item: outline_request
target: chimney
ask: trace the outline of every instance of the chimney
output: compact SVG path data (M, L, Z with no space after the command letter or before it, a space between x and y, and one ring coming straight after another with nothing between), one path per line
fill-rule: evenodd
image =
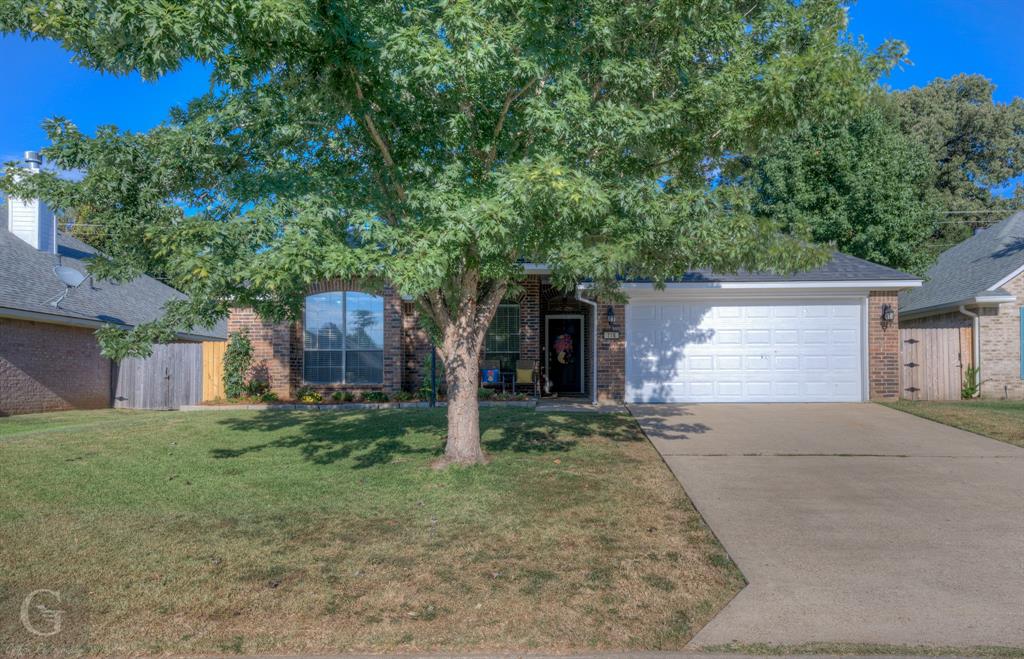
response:
M8 203L7 229L16 236L38 250L51 253L57 253L56 236L56 217L42 200L37 199L25 200L9 198ZM43 159L34 151L26 151L24 158L27 166L24 170L30 174L39 173Z

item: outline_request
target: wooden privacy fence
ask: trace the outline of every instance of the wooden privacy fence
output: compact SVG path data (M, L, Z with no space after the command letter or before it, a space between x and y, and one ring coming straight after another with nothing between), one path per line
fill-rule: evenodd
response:
M972 328L968 327L920 327L920 328L900 328L901 350L901 378L902 398L913 400L960 400L966 369L972 362L971 337Z
M116 372L114 398L114 408L155 409L177 409L183 405L198 404L202 397L202 368L203 359L202 346L197 343L154 344L152 354L146 358L125 358L113 366Z
M227 341L212 341L202 343L202 398L204 402L226 398L223 379L224 356L227 345Z

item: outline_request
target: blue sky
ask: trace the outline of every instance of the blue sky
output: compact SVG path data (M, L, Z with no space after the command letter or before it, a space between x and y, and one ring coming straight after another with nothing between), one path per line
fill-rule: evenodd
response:
M65 115L89 133L102 124L114 124L124 129L145 130L166 118L167 109L207 90L207 77L202 67L191 65L152 84L141 81L137 76L117 77L90 72L71 62L69 55L53 42L27 42L16 36L0 37L0 77L5 83L0 109L0 162L20 157L21 152L45 145L45 135L39 127L45 117ZM876 45L891 37L907 41L914 65L895 72L887 82L896 89L925 84L936 77L947 77L962 72L984 74L998 84L997 99L1005 102L1016 96L1024 96L1024 0L862 0L850 9L850 31L864 35L869 44Z

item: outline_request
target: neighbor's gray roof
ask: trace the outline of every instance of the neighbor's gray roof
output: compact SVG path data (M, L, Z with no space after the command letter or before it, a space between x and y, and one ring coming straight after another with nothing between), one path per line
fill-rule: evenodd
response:
M10 310L49 315L54 323L108 323L131 326L159 318L163 313L163 304L174 299L185 299L184 294L148 276L141 276L130 282L118 284L107 281L86 281L70 291L58 309L50 303L66 289L52 270L58 263L58 255L38 251L5 229L0 227L0 316ZM85 273L87 260L97 252L92 247L68 235L60 234L58 240L59 263ZM213 329L195 329L181 334L203 338L222 339L226 337L226 323L222 321Z
M904 292L900 297L900 313L910 313L927 309L948 307L968 301L981 294L1008 294L1002 290L993 288L1004 278L1024 266L1024 211L1019 211L1006 219L982 231L942 253L935 264L926 272L926 281L921 287Z
M750 272L742 271L732 274L720 274L705 270L692 271L669 281L683 283L762 282L806 281L821 282L890 281L920 281L919 277L843 253L834 252L830 261L821 267L787 275L768 272ZM630 282L642 282L650 280L629 278Z

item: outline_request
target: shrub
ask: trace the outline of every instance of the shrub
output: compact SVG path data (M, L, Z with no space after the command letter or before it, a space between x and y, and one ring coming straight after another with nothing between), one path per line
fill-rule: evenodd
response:
M416 392L420 399L429 401L431 393L431 369L430 358L428 354L421 368L421 383ZM446 389L445 369L442 360L438 357L436 365L437 391L439 399Z
M393 400L401 402L406 402L414 400L415 396L411 392L403 391L399 391L393 396Z
M279 398L277 394L273 392L269 391L264 391L259 397L261 401L267 403L278 402Z
M507 401L523 401L529 398L527 394L520 392L498 392L492 397L496 400Z
M374 403L381 403L389 401L389 397L387 393L380 391L371 391L367 392L364 392L361 397L363 401Z
M270 391L270 384L264 380L256 379L252 379L245 385L246 393L249 396L259 398L263 396Z
M223 379L225 394L228 398L239 398L247 393L245 378L249 371L252 361L252 346L246 332L236 332L231 334L228 345L225 351L223 370Z
M308 386L303 386L296 391L296 397L301 403L313 404L321 402L323 398L321 394Z
M497 392L493 389L482 387L478 391L478 398L482 400L487 400L493 398Z
M336 402L350 402L354 401L355 397L352 391L336 391L331 394L332 401L333 400Z
M978 395L980 385L978 381L979 369L974 366L969 366L965 368L964 376L964 380L961 391L961 397L964 399L972 399Z

